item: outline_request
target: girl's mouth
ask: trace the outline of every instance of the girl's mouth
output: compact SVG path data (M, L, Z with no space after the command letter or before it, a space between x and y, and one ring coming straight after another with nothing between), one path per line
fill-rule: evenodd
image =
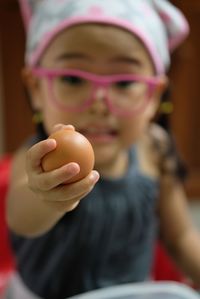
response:
M118 135L118 131L114 129L98 127L91 126L91 127L78 131L82 134L92 142L97 143L105 143L112 142L116 139Z

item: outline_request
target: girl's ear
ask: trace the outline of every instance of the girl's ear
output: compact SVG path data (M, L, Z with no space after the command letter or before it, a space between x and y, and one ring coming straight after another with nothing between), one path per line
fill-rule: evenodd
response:
M153 118L157 112L160 106L161 99L164 92L169 84L169 80L167 76L165 75L161 75L159 78L159 82L153 92L151 96L151 103L150 103L148 111L150 119L151 118Z
M160 100L164 92L167 88L169 84L169 80L167 76L165 75L160 75L159 80L159 82L155 90L155 96Z
M29 67L24 67L22 70L21 74L22 76L22 80L30 96L31 103L34 109L37 110L41 110L41 96L39 95L40 91L40 82L38 78L34 75Z

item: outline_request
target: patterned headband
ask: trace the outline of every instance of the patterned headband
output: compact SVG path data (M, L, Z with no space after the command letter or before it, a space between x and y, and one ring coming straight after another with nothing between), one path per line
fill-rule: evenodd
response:
M181 11L166 0L19 0L21 9L27 32L26 63L33 66L37 64L44 51L55 36L63 30L73 25L87 23L97 23L114 25L128 30L138 37L143 43L147 49L154 63L157 73L163 73L170 64L170 52L176 48L185 38L189 32L189 27L187 22Z

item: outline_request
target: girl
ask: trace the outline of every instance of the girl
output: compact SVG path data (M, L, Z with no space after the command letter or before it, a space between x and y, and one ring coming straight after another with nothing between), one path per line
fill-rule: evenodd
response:
M90 290L123 283L147 280L150 276L155 241L159 233L171 253L183 270L196 282L200 284L200 239L192 224L187 211L185 195L178 174L178 162L171 150L170 139L167 133L152 121L158 110L161 96L167 85L167 78L165 74L170 62L169 49L173 49L184 39L188 32L187 23L181 12L164 0L20 0L27 30L26 64L23 74L30 97L32 106L40 120L38 134L27 142L15 155L7 203L7 217L16 258L18 272L13 279L8 290L8 298L30 298L61 299ZM65 185L61 184L79 173L79 164L71 163L53 171L44 173L41 167L41 160L49 152L56 148L56 141L45 139L54 130L58 130L64 126L79 131L87 137L93 146L95 154L95 169L85 178L77 182Z

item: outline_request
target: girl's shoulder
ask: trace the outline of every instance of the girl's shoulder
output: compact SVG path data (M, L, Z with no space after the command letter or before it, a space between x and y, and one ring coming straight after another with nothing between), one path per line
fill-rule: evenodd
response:
M177 174L178 162L178 156L173 139L172 140L173 137L163 128L157 124L153 123L152 123L149 128L146 135L146 144L148 144L149 156L154 157L154 161L156 161L156 164L160 175L167 174L173 175Z
M172 144L171 139L167 131L158 125L154 123L152 123L139 143L139 162L141 167L144 172L148 174L154 176L158 178L165 173L171 173L171 174L176 172L177 164L176 158L174 153L172 149Z
M170 137L167 131L163 128L157 124L153 123L152 123L147 131L146 137L149 142L150 148L150 150L156 151L158 156L162 157L161 156L166 154L169 150L170 146Z

